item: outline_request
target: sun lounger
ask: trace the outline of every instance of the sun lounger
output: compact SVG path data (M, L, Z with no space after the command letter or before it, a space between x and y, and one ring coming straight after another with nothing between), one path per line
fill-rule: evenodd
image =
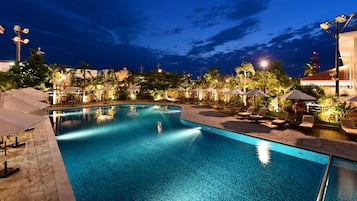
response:
M260 108L258 113L257 114L253 114L249 115L248 119L251 120L255 121L256 122L260 120L262 120L266 117L267 109L268 108Z
M254 112L256 108L252 106L249 106L247 110L243 112L239 112L237 115L242 118L242 117L245 118L249 117L250 114L251 116Z
M345 120L341 120L341 128L343 132L344 132L346 136L352 140L357 141L357 129L355 125L354 120L346 119Z
M288 117L289 113L285 111L281 112L280 112L276 120L275 118L271 123L274 125L275 125L279 128L283 127L284 126L288 123Z
M4 161L4 169L0 170L0 178L5 178L13 174L18 171L19 171L19 168L11 168L7 167L7 161Z
M302 130L303 132L310 131L311 131L314 125L314 116L312 115L303 115L302 120L302 121L299 125L299 126Z

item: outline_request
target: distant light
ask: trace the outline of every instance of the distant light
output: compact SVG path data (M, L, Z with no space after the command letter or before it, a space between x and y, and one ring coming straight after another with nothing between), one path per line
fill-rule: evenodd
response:
M25 34L28 34L29 33L29 29L28 28L24 28L22 32Z
M321 29L325 30L329 29L330 26L328 22L324 22L326 23L321 23L320 26Z
M264 68L268 65L268 61L264 60L262 61L261 61L260 65Z
M5 29L3 29L5 28L0 25L0 34L4 34Z
M16 42L20 42L20 37L17 36L13 38L13 41Z
M17 31L21 31L21 27L18 25L14 25L13 30L17 32Z
M337 16L335 19L335 21L339 23L343 23L347 21L345 20L347 20L345 15L339 15L341 16Z

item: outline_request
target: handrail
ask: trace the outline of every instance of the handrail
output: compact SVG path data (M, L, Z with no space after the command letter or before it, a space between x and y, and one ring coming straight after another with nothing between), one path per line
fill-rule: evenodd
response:
M327 179L329 172L330 167L332 160L332 154L329 155L329 160L326 167L323 177L320 187L318 195L316 201L323 201L325 194L325 193L327 186Z

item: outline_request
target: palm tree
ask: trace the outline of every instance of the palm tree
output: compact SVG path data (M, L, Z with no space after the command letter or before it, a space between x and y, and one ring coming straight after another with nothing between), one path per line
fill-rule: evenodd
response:
M86 75L87 73L90 74L90 70L89 72L88 70L92 69L91 65L88 64L82 61L81 61L79 65L75 67L77 68L75 69L80 69L81 74L82 72L83 78L83 84L82 82L83 89L86 85Z
M70 71L67 71L65 65L52 64L48 66L48 68L50 73L49 76L49 83L52 83L53 93L53 104L55 104L57 103L56 92L58 91L59 93L63 90L65 85L66 85L66 78Z
M247 90L247 84L248 78L252 78L255 74L254 66L250 63L242 62L241 66L237 66L235 69L235 71L238 77L241 77L242 75L243 83L243 92L246 92Z
M304 73L304 76L311 76L317 73L317 69L315 67L308 63L308 65L307 63L304 67L305 69Z

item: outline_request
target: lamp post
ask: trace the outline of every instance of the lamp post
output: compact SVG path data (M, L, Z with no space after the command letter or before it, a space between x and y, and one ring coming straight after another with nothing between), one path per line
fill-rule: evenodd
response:
M264 79L263 83L264 87L264 93L266 93L266 68L268 65L268 61L264 60L263 59L260 63L260 64L262 67L264 71L264 78L262 79Z
M19 64L20 63L21 47L22 42L24 44L25 44L29 43L29 39L22 39L21 36L22 33L27 34L29 33L29 29L27 28L21 28L21 26L19 25L14 25L13 29L16 35L12 40L15 42L16 46L16 60Z
M336 16L334 20L329 22L325 22L320 24L320 28L322 29L335 38L336 42L335 53L335 67L336 71L335 78L336 83L335 90L335 94L338 98L339 94L339 42L340 34L343 33L350 23L352 19L357 13L357 12L347 16L345 15ZM335 33L333 33L330 29L330 25L335 25ZM340 25L344 25L341 29Z

